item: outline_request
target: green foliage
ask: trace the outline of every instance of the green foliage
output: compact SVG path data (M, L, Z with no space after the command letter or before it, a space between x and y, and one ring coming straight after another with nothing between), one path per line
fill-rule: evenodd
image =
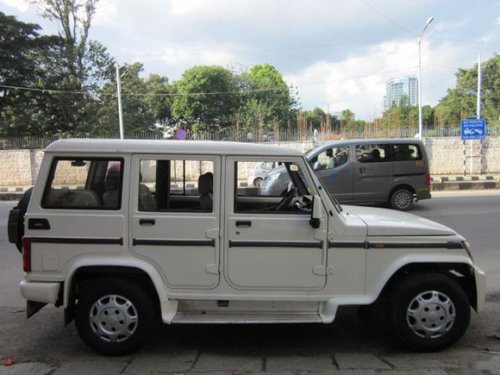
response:
M44 17L58 23L60 31L59 37L62 41L58 49L53 51L54 55L49 64L41 64L47 74L40 83L44 88L49 88L60 93L49 93L46 97L46 110L52 115L44 128L43 133L69 133L90 131L94 127L97 120L96 114L99 104L94 97L101 85L112 77L114 60L108 55L105 47L97 41L89 41L89 31L97 0L34 0L30 2L40 7Z
M238 91L237 80L232 72L220 66L196 66L185 71L180 80L176 82L175 86L177 94L174 99L172 107L174 116L188 120L195 121L198 123L197 130L216 130L233 125L233 117L237 110L240 104L240 99Z
M456 75L457 79L455 88L449 89L446 96L441 99L435 110L435 118L438 125L458 125L461 119L476 116L477 90L477 78L478 68L477 63L472 69L459 69ZM500 55L496 54L492 57L481 64L482 70L482 117L486 118L489 123L497 123L500 119Z
M171 100L170 95L172 90L168 82L167 78L156 75L150 75L146 80L141 78L140 74L143 70L143 65L140 63L134 63L120 68L122 95L122 101L124 128L126 133L152 131L156 123L162 124L170 117L171 109ZM118 107L116 95L116 78L110 82L104 84L99 94L99 97L101 105L98 112L95 126L92 130L96 132L117 132L119 128L118 113Z
M290 90L279 71L270 64L259 64L253 66L249 72L243 74L242 77L246 82L246 86L248 89L245 102L242 107L243 118L247 119L247 126L258 122L264 131L269 131L273 129L274 125L285 126L289 116L293 111L297 101L290 95Z
M54 76L54 68L57 62L57 54L63 41L57 36L39 36L40 25L19 22L14 16L8 16L0 12L0 58L0 84L5 87L0 87L0 134L4 136L23 134L37 135L44 133L44 128L50 123L53 113L47 113L48 102L46 93L36 90L45 86L46 82L52 80Z

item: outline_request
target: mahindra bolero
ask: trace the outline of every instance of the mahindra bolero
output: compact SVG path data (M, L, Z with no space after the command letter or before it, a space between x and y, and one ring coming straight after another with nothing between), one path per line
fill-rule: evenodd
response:
M74 320L79 334L85 343L97 352L112 355L127 354L137 349L149 338L158 319L168 324L187 323L332 323L340 306L370 305L383 300L391 327L402 343L414 350L440 350L456 342L466 330L472 309L480 311L484 303L485 275L474 263L467 241L450 228L408 213L377 208L342 206L330 195L306 158L300 152L275 146L221 142L113 140L59 140L46 149L35 186L9 214L9 238L22 252L25 276L20 285L30 317L46 304L63 307L66 323ZM281 196L267 195L261 188L248 185L248 179L257 163L276 163L288 173L289 183Z

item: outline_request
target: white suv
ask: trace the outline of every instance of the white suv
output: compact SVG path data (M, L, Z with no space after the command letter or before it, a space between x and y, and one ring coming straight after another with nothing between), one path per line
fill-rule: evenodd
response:
M74 319L81 338L97 352L115 355L129 353L139 348L150 335L158 318L165 323L332 323L340 305L369 305L380 300L386 301L389 319L402 343L415 350L439 350L457 342L468 326L471 307L478 312L484 304L485 275L473 262L467 242L454 231L442 225L405 213L373 208L341 206L329 195L301 152L279 147L234 143L177 141L61 140L50 145L46 150L34 188L11 213L9 220L9 239L22 245L25 278L21 283L22 294L27 300L29 317L46 304L64 307L66 323ZM246 183L254 165L262 162L281 163L289 175L290 183L283 197L268 196Z

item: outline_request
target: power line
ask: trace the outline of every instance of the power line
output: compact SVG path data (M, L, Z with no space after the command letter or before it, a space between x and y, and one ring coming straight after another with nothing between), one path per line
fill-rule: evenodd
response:
M237 91L198 92L196 93L130 93L122 92L122 96L134 97L143 97L147 96L158 97L174 97L187 96L191 97L217 95L232 94L242 94L240 95L263 92L277 92L284 91L284 88L263 88L261 89L252 89ZM114 97L117 93L102 93L91 91L76 91L26 87L0 84L0 88L15 90L37 92L55 94L95 95ZM341 82L373 76L375 74L364 74L331 80L312 82L305 82L296 84L293 86L302 86L327 85L333 83ZM414 68L413 66L409 67L406 67L379 72L375 73L379 75L384 75Z
M398 28L408 33L414 35L418 35L414 31L410 30L396 22L385 14L373 6L365 0L361 0L363 3L375 12L384 18L392 24Z

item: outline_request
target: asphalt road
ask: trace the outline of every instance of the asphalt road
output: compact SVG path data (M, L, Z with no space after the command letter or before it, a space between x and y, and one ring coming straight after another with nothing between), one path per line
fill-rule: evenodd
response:
M500 192L435 193L433 199L418 203L413 213L450 226L466 237L472 245L475 260L488 274L488 295L485 311L479 315L473 313L470 327L465 336L453 347L439 353L411 353L399 347L386 324L380 311L362 319L355 308L340 309L336 322L330 325L249 325L245 326L215 325L184 325L159 327L154 338L137 355L115 358L101 357L90 351L79 339L73 324L63 327L63 310L47 306L30 320L25 320L24 301L18 293L18 284L22 277L20 254L7 240L6 225L8 211L14 203L0 202L0 360L13 359L14 366L0 365L0 374L128 374L163 373L170 374L199 373L220 374L323 374L327 373L362 374L500 374Z

